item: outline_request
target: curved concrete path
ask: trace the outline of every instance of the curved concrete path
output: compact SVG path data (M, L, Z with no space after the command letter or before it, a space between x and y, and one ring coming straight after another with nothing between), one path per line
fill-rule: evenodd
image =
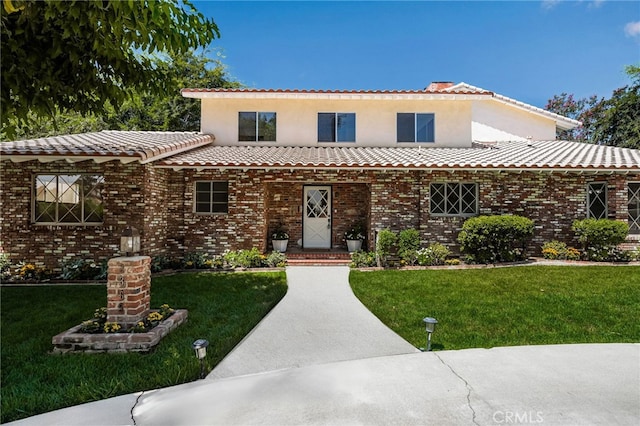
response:
M420 351L389 329L355 297L348 282L349 268L345 266L332 267L320 266L297 266L287 268L287 294L280 302L259 324L209 375L208 379L215 379L332 362L420 352Z
M122 396L47 413L19 421L15 425L314 425L421 425L425 424L468 425L539 424L552 425L637 425L640 418L640 344L593 344L508 347L421 353L393 333L359 303L347 284L348 268L331 267L294 267L286 269L290 288L287 295L205 380L153 391Z

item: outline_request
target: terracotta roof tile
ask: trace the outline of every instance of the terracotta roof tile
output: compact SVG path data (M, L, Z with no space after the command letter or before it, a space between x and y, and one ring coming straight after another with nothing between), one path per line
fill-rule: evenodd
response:
M3 157L8 156L42 156L81 157L99 157L130 158L137 159L142 162L149 162L176 153L206 145L214 141L213 136L190 132L155 132L133 131L102 131L89 133L49 137L11 142L0 143L0 153Z
M191 168L214 167L227 168L326 168L341 167L364 168L436 168L500 169L596 169L640 171L640 150L636 150L566 141L515 141L490 144L478 144L471 148L396 148L341 146L321 147L259 146L208 146L173 156L156 163L160 167Z

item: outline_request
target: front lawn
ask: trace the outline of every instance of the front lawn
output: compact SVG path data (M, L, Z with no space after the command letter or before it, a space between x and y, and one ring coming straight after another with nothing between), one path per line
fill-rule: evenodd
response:
M285 272L267 273L193 273L153 278L151 308L156 308L165 303L174 308L189 309L189 320L164 338L154 352L149 354L81 354L51 355L53 336L91 317L95 309L106 305L106 287L74 285L35 287L1 287L1 294L1 423L69 406L129 393L174 385L195 380L199 377L199 365L191 348L192 342L201 337L210 341L206 361L208 370L212 369L264 316L287 293Z
M426 335L422 317L435 317L439 322L432 338L432 350L443 350L520 345L584 343L640 342L640 267L632 266L521 266L523 267L453 270L400 271L396 270L367 272L352 271L350 277L351 286L359 299L388 326L416 347L425 347Z

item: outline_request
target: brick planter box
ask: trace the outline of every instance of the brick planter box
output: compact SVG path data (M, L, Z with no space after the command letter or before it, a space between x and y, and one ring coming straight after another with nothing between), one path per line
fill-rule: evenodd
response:
M148 352L159 343L161 339L187 320L188 315L188 311L183 309L177 309L173 315L163 321L157 326L151 330L145 333L120 333L98 334L79 333L80 325L75 326L68 330L53 337L52 342L54 346L53 353L59 354L64 353L99 353L110 352L114 353L135 352Z

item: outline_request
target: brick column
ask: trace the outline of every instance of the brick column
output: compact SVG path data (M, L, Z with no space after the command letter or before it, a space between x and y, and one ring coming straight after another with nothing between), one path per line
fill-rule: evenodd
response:
M108 263L107 302L107 322L116 322L121 325L124 331L134 325L150 312L150 297L151 275L150 268L151 258L147 256L137 256L133 257L122 257L110 259Z

